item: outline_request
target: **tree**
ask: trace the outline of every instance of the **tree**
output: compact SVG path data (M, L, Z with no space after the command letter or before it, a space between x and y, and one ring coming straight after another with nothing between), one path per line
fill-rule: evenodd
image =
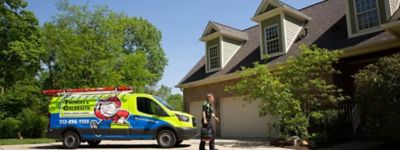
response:
M32 106L36 106L40 100L36 98L31 98L30 95L35 95L39 90L37 81L35 77L40 69L40 57L43 53L40 41L40 30L37 20L32 12L25 10L27 3L22 0L17 0L13 1L1 1L0 14L0 73L0 119L2 119L6 116L16 116L22 109L22 107Z
M400 115L399 117L400 111L399 107L400 103L400 54L395 54L395 55L379 59L375 64L371 64L367 66L354 76L355 78L355 100L360 105L360 109L362 116L362 120L368 133L374 137L399 140L400 134Z
M29 78L33 78L37 73L40 68L40 57L43 51L40 44L40 32L37 20L32 12L25 10L27 3L22 0L17 0L13 1L1 1L2 6L0 8L0 58L0 88L2 92L13 86L17 82Z
M164 99L165 100L166 100L171 96L172 88L164 85L162 85L157 89L159 90L154 91L153 94L158 96Z
M174 94L170 95L167 99L168 103L176 109L174 110L180 111L184 111L183 108L183 96L180 94Z
M172 94L172 88L164 85L161 85L158 89L154 90L155 89L149 89L148 93L158 96L165 100L178 111L183 111L183 96L180 94ZM154 87L152 88L156 88L158 87Z
M143 92L146 85L153 85L159 81L163 73L164 68L167 62L164 51L161 47L161 34L159 30L143 18L130 17L122 13L117 13L110 10L104 6L95 6L92 12L87 5L76 6L68 4L68 1L62 1L57 5L60 12L51 22L46 22L43 28L44 40L44 46L47 53L43 60L46 70L41 73L41 77L45 84L45 88L61 88L84 87L90 87L114 85L130 85L134 86L136 91Z
M0 8L0 91L0 122L1 138L17 137L17 132L21 132L23 128L29 126L29 124L22 125L20 120L25 118L18 118L25 110L30 111L32 115L29 117L40 115L45 113L47 109L43 109L46 103L40 94L40 83L37 77L38 73L41 69L40 60L44 53L41 43L41 34L37 19L32 12L26 10L27 3L22 0L2 0ZM33 130L30 132L44 133L39 129L37 130ZM23 136L29 136L29 135L22 133ZM43 119L40 123L44 123Z
M263 116L269 114L278 117L278 125L283 136L291 136L296 135L305 138L309 138L309 130L312 125L318 125L325 124L335 119L336 109L334 109L338 102L346 98L341 94L341 90L331 83L326 80L331 75L338 72L333 68L332 64L338 60L338 52L325 49L321 49L314 46L307 47L303 44L300 48L300 54L295 57L290 57L285 64L280 65L277 71L272 72L264 65L256 63L254 68L243 68L241 74L242 80L235 85L227 88L227 90L236 94L245 96L245 101L252 102L256 100L261 100L260 108L260 115ZM314 136L318 132L313 131Z

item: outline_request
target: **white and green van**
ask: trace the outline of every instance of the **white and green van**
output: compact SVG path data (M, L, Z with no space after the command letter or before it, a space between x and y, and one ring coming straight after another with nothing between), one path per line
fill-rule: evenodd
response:
M172 147L178 145L184 140L190 139L196 135L196 128L195 119L192 115L182 112L176 111L165 101L159 97L147 94L134 93L121 90L107 91L107 89L92 89L48 90L43 92L48 95L56 95L51 100L49 107L49 127L47 133L48 137L58 139L62 141L65 148L76 148L83 142L87 142L90 146L95 146L99 144L101 140L117 140L156 139L159 147Z

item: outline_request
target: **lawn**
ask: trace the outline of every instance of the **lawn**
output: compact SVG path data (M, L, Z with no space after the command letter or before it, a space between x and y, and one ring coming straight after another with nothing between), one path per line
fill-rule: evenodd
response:
M26 144L33 144L44 143L48 143L55 142L55 140L53 139L40 138L36 138L34 139L22 139L24 140L16 139L0 139L0 145L9 145Z

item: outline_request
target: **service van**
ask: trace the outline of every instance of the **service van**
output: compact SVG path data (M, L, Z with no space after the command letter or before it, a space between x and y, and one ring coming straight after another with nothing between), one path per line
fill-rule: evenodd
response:
M133 93L131 88L127 87L106 87L102 88L67 89L63 90L46 90L42 92L47 95L53 96L49 105L49 126L47 132L47 136L62 141L64 148L78 148L82 142L86 142L91 146L97 146L103 140L126 140L149 139L156 139L159 146L164 148L177 146L184 140L190 139L196 135L196 128L195 119L192 115L182 112L176 111L165 101L159 97L147 94Z

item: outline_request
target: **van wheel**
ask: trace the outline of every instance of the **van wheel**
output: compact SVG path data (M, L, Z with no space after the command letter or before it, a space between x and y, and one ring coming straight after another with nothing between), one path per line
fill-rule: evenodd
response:
M175 145L175 146L179 146L183 141L184 140L178 140Z
M79 147L81 142L80 139L80 138L76 132L71 131L67 131L67 132L63 134L63 140L62 138L63 144L63 145L65 148L72 149Z
M99 145L101 141L102 140L89 140L91 141L87 141L89 145L89 146L94 147Z
M158 145L162 148L169 148L173 147L176 143L176 137L174 133L172 131L168 130L163 130L159 132L157 136L157 141Z

